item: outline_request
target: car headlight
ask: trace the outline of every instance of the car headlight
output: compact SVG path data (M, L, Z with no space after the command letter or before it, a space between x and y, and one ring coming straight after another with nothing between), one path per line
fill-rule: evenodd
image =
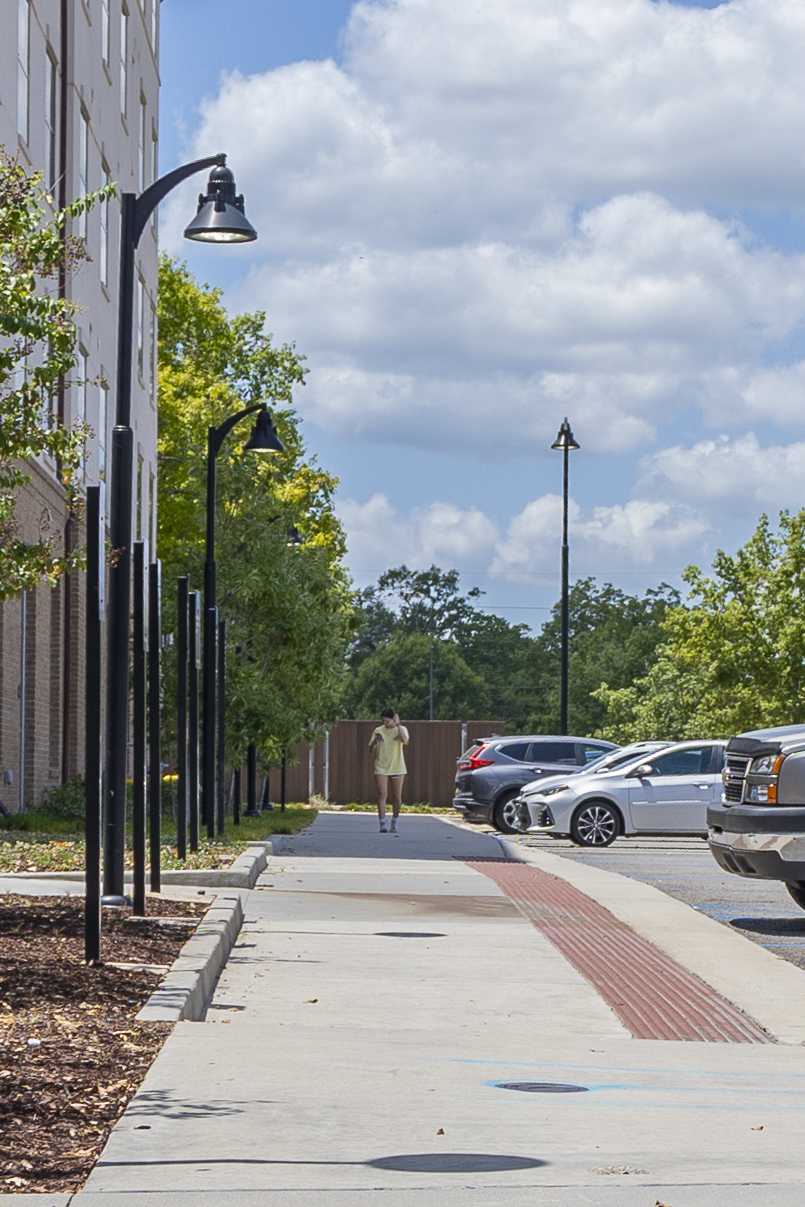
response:
M780 755L769 754L755 759L752 762L749 769L749 774L762 774L769 775L778 774L780 766L783 760Z
M539 793L540 796L547 797L568 791L570 785L561 785L557 786L551 787Z

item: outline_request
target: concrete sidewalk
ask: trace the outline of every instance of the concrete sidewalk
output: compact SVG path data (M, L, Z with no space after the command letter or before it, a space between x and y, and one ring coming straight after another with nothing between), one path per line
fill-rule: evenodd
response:
M245 902L247 920L204 1023L179 1023L114 1133L76 1206L215 1207L386 1205L390 1207L582 1207L728 1207L801 1205L805 1198L805 1048L778 1044L638 1041L598 993L490 878L464 861L502 858L498 839L450 825L437 817L404 817L400 837L378 834L374 818L358 814L323 814L308 833L288 839ZM548 1087L535 1093L502 1087L512 1083Z

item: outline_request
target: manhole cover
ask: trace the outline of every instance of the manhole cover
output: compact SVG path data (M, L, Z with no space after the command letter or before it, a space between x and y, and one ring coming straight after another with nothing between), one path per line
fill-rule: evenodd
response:
M537 1093L556 1094L588 1092L588 1087L571 1084L559 1083L524 1082L496 1082L495 1085L499 1088L529 1093Z
M445 933L439 932L375 932L376 937L390 937L412 939L446 937Z

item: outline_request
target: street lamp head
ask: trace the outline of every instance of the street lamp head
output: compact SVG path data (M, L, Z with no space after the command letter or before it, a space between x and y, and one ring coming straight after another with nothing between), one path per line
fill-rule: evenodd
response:
M234 175L228 167L221 165L211 170L206 194L199 194L198 213L183 233L188 240L210 243L242 243L254 241L257 237L256 231L245 216L243 195L237 195Z
M555 450L570 451L577 450L581 447L575 439L567 417L565 418L559 429L557 436L551 447Z
M262 453L273 453L286 451L273 424L271 416L267 409L263 409L258 414L250 438L244 446L244 451Z
M297 547L303 544L303 538L297 527L295 525L291 525L288 529L286 537L286 543L289 548L293 547Z

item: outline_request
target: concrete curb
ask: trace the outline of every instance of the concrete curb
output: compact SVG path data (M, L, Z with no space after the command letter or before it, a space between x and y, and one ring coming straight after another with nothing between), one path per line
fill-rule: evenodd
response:
M266 868L268 856L272 855L272 842L267 840L253 843L227 868L201 870L185 869L161 871L161 882L165 885L179 885L218 888L253 888L260 875ZM23 882L30 880L49 881L61 881L67 883L84 883L85 877L84 872L25 872L21 873L3 873L1 878ZM132 873L126 872L125 883L132 884Z
M805 1045L805 977L802 970L659 889L614 872L567 860L557 855L519 845L499 836L498 841L510 859L533 864L569 883L593 899L757 1021L782 1044Z
M244 916L240 895L216 898L212 906L207 910L198 928L182 948L167 975L136 1016L138 1022L153 1022L201 1021L204 1017L220 973L231 951L242 925Z

